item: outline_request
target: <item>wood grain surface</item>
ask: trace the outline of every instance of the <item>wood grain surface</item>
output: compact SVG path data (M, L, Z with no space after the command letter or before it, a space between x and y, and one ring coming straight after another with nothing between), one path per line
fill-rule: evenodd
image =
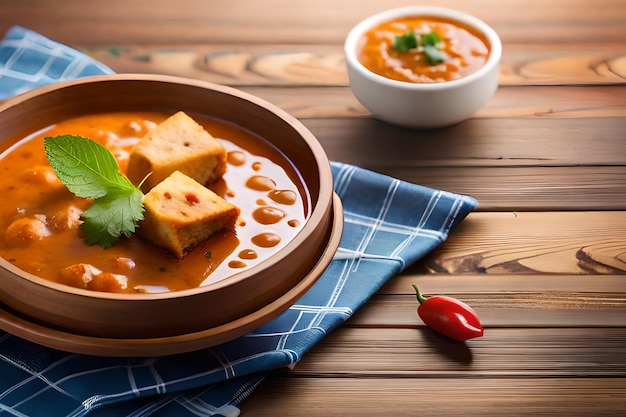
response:
M318 137L331 159L352 163L415 183L474 196L480 204L438 249L390 281L342 327L323 340L292 370L275 371L241 407L243 416L482 416L626 416L626 2L622 0L473 0L444 0L428 3L472 13L494 27L503 40L500 87L490 102L469 121L448 128L429 131L404 130L375 120L351 93L343 59L343 40L354 23L378 11L417 3L409 0L373 1L369 0L263 1L241 0L105 0L52 2L0 0L0 33L18 23L89 53L116 71L173 74L234 86L274 103L300 119ZM485 336L459 345L433 333L417 318L413 282L427 294L450 294L475 307L486 327Z

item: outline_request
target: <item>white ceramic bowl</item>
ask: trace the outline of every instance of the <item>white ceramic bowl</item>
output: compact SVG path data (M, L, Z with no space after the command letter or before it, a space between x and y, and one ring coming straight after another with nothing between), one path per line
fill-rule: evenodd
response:
M502 45L497 33L484 22L470 15L457 11L436 7L411 6L387 10L369 17L359 23L349 32L344 45L346 61L350 84L357 99L377 118L393 124L414 128L435 128L451 125L470 118L476 111L486 104L497 89L499 64L502 53ZM360 39L366 31L381 23L401 16L424 16L445 18L473 28L487 39L490 53L486 62L478 71L457 80L436 83L422 84L393 80L372 72L360 63L357 57L357 47Z

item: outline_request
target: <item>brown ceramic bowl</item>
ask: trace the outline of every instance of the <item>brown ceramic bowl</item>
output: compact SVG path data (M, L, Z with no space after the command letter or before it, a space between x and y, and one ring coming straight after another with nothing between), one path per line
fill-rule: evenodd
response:
M170 76L142 75L114 75L92 77L41 88L14 98L0 105L0 142L19 134L23 136L68 118L107 111L183 111L210 116L227 121L251 131L268 140L286 155L298 170L309 193L311 201L308 219L299 233L279 252L257 265L214 283L188 290L151 294L121 294L90 291L59 284L22 271L0 257L0 328L35 342L64 350L101 355L157 355L183 352L210 346L233 339L265 323L287 308L314 284L330 262L339 243L343 218L340 202L333 192L333 181L328 158L313 134L294 118L267 102L232 88Z

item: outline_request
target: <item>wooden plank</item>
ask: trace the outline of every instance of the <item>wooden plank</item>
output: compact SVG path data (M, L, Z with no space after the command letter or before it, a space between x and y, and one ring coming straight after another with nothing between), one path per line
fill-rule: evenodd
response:
M289 374L297 378L307 377L394 378L428 378L457 377L472 378L497 376L522 378L531 377L613 377L626 375L626 328L608 329L549 328L535 329L488 329L483 337L460 343L439 335L426 328L407 329L397 328L352 328L345 325L320 342L306 354Z
M543 211L550 210L561 211L584 210L626 210L626 166L508 167L413 167L386 165L369 167L372 169L409 182L429 187L472 196L480 202L477 211Z
M457 298L467 303L474 308L486 329L501 328L532 328L555 327L571 327L573 322L578 328L591 327L626 327L626 292L618 293L581 293L566 291L555 293L546 293L539 290L534 292L507 293L494 291L482 293L469 292L456 294ZM391 296L374 295L348 322L348 326L363 327L392 327L423 328L423 324L416 314L417 303L415 297L407 295Z
M425 260L430 269L439 273L461 274L470 273L493 274L532 274L543 279L562 279L563 288L567 288L567 276L559 275L552 277L547 274L579 275L584 274L626 274L626 238L626 212L501 212L472 212L451 234L446 242Z
M235 2L224 0L211 1L210 7L202 0L179 0L174 3L167 0L91 0L88 9L79 0L66 0L62 8L46 0L32 0L25 2L2 0L0 19L0 32L4 32L10 25L19 24L41 31L65 43L97 44L103 41L123 44L161 42L177 39L181 42L200 43L223 41L246 43L337 43L342 42L350 28L363 18L382 10L416 3L406 0L398 0L382 4L378 1L346 0L339 2L331 0L304 0L297 2L285 0L271 0L260 2ZM523 2L509 2L504 8L499 0L466 1L462 0L444 0L436 4L471 13L493 26L505 43L525 42L544 43L565 41L572 43L598 39L623 43L625 27L626 5L622 0L596 0L592 8L585 0L527 0Z
M535 416L622 416L626 406L626 380L621 378L501 378L497 377L485 379L463 378L388 378L362 379L330 378L292 378L274 377L263 383L255 394L241 405L241 417L273 417L278 414L291 416L328 417L331 409L332 415L346 417L412 416L471 417L500 416L520 417Z
M626 292L626 275L550 275L540 274L536 275L520 274L465 274L461 275L436 273L425 271L428 267L428 261L418 261L415 265L411 266L402 273L389 280L376 294L381 295L414 295L412 284L418 284L424 293L431 294L444 294L457 297L473 293L487 294L492 293L522 293L535 294L541 287L541 292L557 294L572 292L583 294L604 293L616 295ZM438 256L436 251L434 257Z
M586 41L574 44L560 43L546 43L540 42L536 45L519 44L505 45L505 49L500 70L500 83L507 85L557 85L599 83L623 83L626 78L626 56L622 48L626 45L622 41L622 47L612 44L596 44ZM626 23L621 37L626 38Z
M70 44L83 50L118 72L170 74L205 80L222 84L242 86L259 85L269 85L348 86L348 79L345 67L342 42L328 45L295 45L291 43L279 44L217 44L205 42L199 44L161 45L157 44L139 45L124 43L120 46L108 43L89 47L82 44ZM542 44L507 44L502 59L500 71L500 84L508 86L555 85L608 85L625 83L626 77L626 43L597 42L583 45L566 43Z
M248 44L218 44L202 43L203 44L159 45L133 45L126 44L122 47L109 44L86 47L82 45L77 46L118 72L134 72L178 75L222 84L240 86L289 86L296 85L319 86L348 86L348 79L341 45L322 45L264 44L260 45Z
M625 123L623 118L551 119L523 119L519 118L487 119L472 119L451 127L433 130L415 130L399 128L373 119L304 119L303 123L316 135L331 158L374 169L378 167L442 167L447 166L502 167L599 166L625 166L626 142L622 139Z
M491 100L472 117L478 118L509 118L558 119L612 117L626 117L626 85L623 86L531 86L517 87L501 86ZM238 86L237 88L264 99L280 107L299 119L329 118L369 117L370 113L358 101L350 89L346 87L325 87L321 95L318 87L288 87L282 88L268 87Z

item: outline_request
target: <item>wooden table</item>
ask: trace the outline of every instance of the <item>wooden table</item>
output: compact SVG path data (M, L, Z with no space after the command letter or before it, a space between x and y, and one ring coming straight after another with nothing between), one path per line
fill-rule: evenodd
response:
M626 0L444 0L431 3L473 13L494 27L505 45L498 93L473 119L450 128L427 132L400 129L372 119L351 93L344 66L342 45L347 32L359 20L382 9L419 3L407 0L264 0L104 0L51 2L0 0L0 33L17 23L90 53L117 71L177 74L234 86L269 100L298 117L319 138L331 159L352 163L419 184L474 196L481 203L438 250L389 282L354 317L313 349L294 370L278 371L242 404L242 416L471 416L626 415ZM486 327L485 337L458 345L430 332L416 316L411 284L416 282L426 294L449 294L470 303L477 311Z

